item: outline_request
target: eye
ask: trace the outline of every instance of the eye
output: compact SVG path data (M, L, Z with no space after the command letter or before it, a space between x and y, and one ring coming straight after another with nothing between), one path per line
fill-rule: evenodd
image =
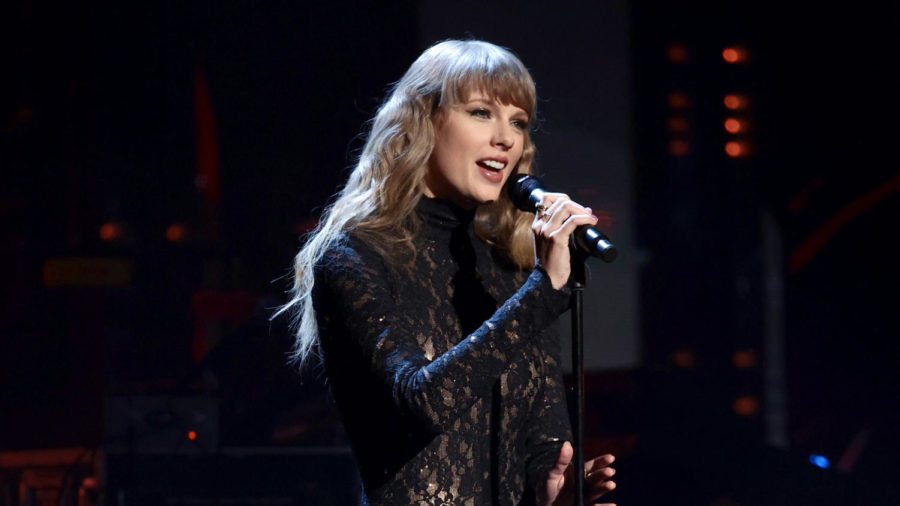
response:
M520 130L527 130L528 126L528 121L523 119L516 119L512 121L512 125L516 128Z
M490 118L490 111L486 109L482 108L477 108L470 111L470 115L481 118L486 118L484 119Z

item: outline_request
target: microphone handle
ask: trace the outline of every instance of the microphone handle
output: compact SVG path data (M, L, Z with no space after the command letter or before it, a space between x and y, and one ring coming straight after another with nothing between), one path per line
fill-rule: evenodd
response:
M608 263L613 262L617 257L618 252L617 249L608 237L593 227L586 225L581 225L576 228L574 235L576 245L583 251Z

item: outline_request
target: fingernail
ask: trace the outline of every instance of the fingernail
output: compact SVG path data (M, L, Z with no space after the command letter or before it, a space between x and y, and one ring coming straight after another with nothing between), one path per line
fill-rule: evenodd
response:
M595 221L599 220L599 217L593 214L591 214L591 216Z

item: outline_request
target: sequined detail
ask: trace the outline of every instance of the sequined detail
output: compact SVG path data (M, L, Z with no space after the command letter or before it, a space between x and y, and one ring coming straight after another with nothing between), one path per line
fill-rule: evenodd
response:
M351 234L317 266L314 299L329 382L353 446L369 505L443 504L512 505L530 501L533 489L554 463L562 440L571 440L559 364L559 344L553 323L568 304L568 292L553 290L546 273L538 268L527 275L513 268L472 232L471 213L439 201L424 199L417 209L424 221L417 239L418 253L412 269L392 269L368 244Z

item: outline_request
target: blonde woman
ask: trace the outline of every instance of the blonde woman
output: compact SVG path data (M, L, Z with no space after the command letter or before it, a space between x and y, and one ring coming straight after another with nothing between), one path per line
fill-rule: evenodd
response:
M363 505L454 504L464 505L572 504L565 473L573 454L559 362L559 343L552 324L568 307L570 260L568 237L577 225L596 223L591 211L562 194L548 193L538 217L515 210L503 187L511 174L531 173L535 150L528 133L537 105L534 82L525 67L512 52L486 42L449 40L430 47L412 65L377 112L360 159L344 187L296 257L293 297L288 307L296 314L298 333L293 357L301 367L319 350L364 482ZM611 455L605 455L586 463L587 500L592 503L614 487Z

